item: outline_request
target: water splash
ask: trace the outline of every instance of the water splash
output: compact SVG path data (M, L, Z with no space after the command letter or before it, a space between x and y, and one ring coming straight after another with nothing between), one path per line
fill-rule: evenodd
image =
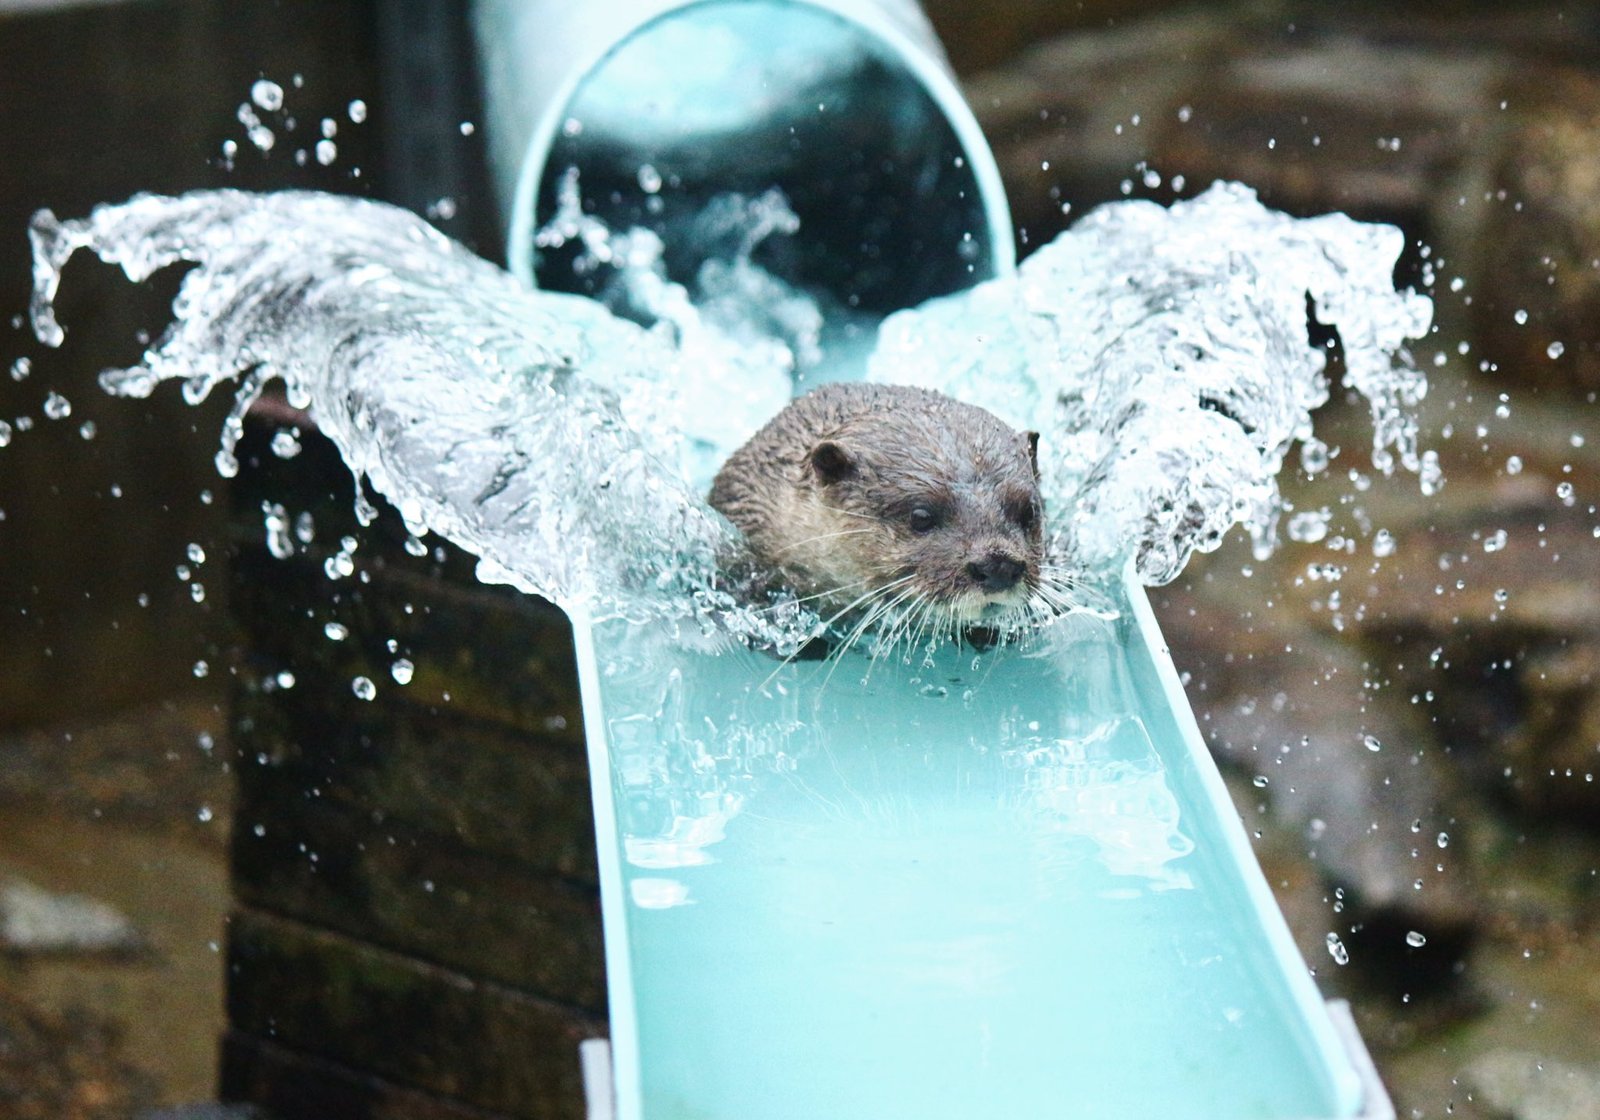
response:
M1214 549L1235 522L1248 525L1260 549L1271 548L1281 507L1275 478L1293 441L1311 437L1311 411L1327 400L1326 354L1307 337L1308 297L1319 322L1336 327L1344 348L1345 382L1370 402L1377 469L1423 471L1414 412L1427 386L1404 346L1429 328L1432 303L1419 294L1395 290L1392 275L1404 238L1394 227L1359 223L1339 213L1302 221L1265 209L1247 187L1224 183L1168 209L1145 201L1102 206L1023 263L1018 277L997 280L887 319L869 373L876 380L918 383L984 404L1014 426L1040 429L1042 480L1059 547L1080 567L1113 567L1133 553L1142 579L1153 584L1173 580L1194 551Z
M531 291L405 211L370 201L307 193L200 192L175 199L145 195L65 223L43 210L34 218L34 331L50 346L63 338L51 307L65 260L86 247L137 281L170 264L189 261L169 329L138 366L101 375L108 392L141 397L171 378L196 402L225 380L240 382L216 463L231 475L245 411L272 378L284 380L291 405L310 408L352 469L396 505L415 537L434 530L480 556L479 574L602 617L698 616L793 651L816 622L793 603L768 613L741 607L719 584L718 568L740 553L735 531L701 500L706 473L779 406L815 349L820 320L792 288L764 284L748 264L753 245L794 225L780 196L724 200L705 220L732 248L700 281L702 303L665 278L659 246L636 230L614 235L582 215L573 181L557 218L542 235L550 247L570 239L617 271L617 309L654 326L641 326L588 299ZM1269 546L1281 506L1274 477L1293 442L1311 436L1310 412L1327 398L1326 355L1307 338L1307 298L1343 341L1346 382L1371 402L1376 467L1434 473L1417 448L1414 408L1427 387L1403 347L1427 328L1432 305L1391 283L1401 233L1336 215L1301 221L1264 209L1247 188L1224 184L1169 210L1144 201L1103 206L1030 259L1017 278L997 280L888 319L869 368L872 378L925 384L983 404L1017 427L1043 430L1041 468L1058 551L1071 565L1114 574L1131 554L1148 583L1173 579L1193 551L1209 549L1238 521ZM769 319L764 352L739 335L717 308L719 293Z
M679 354L661 338L583 298L531 291L404 210L363 200L300 192L261 195L222 190L173 198L144 195L67 223L42 210L33 220L35 333L50 346L64 339L52 306L64 262L85 247L138 281L178 261L198 265L183 277L171 327L135 367L102 373L101 385L114 395L146 397L161 380L181 380L186 399L196 403L225 381L240 383L217 457L218 471L231 476L245 412L272 378L282 378L291 404L309 409L359 479L366 478L397 507L413 534L435 531L481 556L479 576L600 613L625 609L683 613L712 601L717 555L731 546L732 530L692 492L676 472L677 435L660 417L670 409Z
M672 340L680 355L680 368L694 370L694 384L676 399L688 406L661 418L682 436L681 473L704 492L729 452L749 438L791 399L795 384L822 363L823 317L816 300L753 262L755 250L772 236L793 236L800 224L781 191L774 188L754 197L731 192L713 196L682 237L705 255L689 285L669 277L664 240L647 226L616 230L584 210L577 168L569 168L558 183L556 210L534 238L541 255L566 253L568 269L592 283L596 298L617 315L656 329Z

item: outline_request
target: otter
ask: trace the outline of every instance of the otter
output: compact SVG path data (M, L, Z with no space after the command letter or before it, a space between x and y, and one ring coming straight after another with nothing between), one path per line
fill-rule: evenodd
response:
M960 632L992 633L1020 617L1040 585L1044 554L1044 511L1038 483L1037 432L1016 432L991 413L932 390L890 384L830 383L796 399L727 460L714 480L708 501L742 531L755 560L833 623L845 618L861 628L880 623L890 630L936 625Z

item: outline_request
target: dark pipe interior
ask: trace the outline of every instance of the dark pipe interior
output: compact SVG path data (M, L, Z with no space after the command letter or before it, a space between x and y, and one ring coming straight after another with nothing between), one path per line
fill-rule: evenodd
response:
M769 239L757 257L766 268L806 289L821 292L858 311L880 315L963 288L992 274L992 246L979 188L959 140L931 95L888 47L832 13L789 3L703 4L649 25L589 74L570 103L567 119L582 126L559 132L540 184L539 225L550 219L562 172L577 166L586 208L615 229L644 225L662 234L673 279L691 278L708 247L682 235L713 196L730 191L755 196L777 185L803 223L801 236ZM705 81L706 58L676 49L688 20L704 27L709 41L735 53L738 88L718 92ZM696 105L647 102L627 89L639 71L646 55L653 83L722 99L701 116ZM541 287L587 291L560 254L548 254L535 269ZM797 65L794 56L769 63L775 43L814 46L822 64ZM654 200L640 186L639 169L648 163L664 181Z

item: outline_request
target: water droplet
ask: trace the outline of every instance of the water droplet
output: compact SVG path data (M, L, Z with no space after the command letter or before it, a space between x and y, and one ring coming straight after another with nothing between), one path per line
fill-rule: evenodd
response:
M315 146L315 156L319 164L323 166L329 166L337 159L338 151L336 143L332 140L324 138L318 141Z
M331 641L343 641L349 636L349 629L344 625L335 621L329 621L323 628L325 636Z
M1392 555L1396 548L1396 543L1391 533L1385 529L1379 529L1374 536L1372 544L1372 552L1375 557L1384 558Z
M294 688L297 682L297 678L293 672L288 670L282 670L277 673L275 678L277 686L281 689L286 690Z
M1426 943L1426 936L1420 932L1414 930L1408 932L1405 937L1406 944L1413 948L1422 948Z
M301 452L302 446L293 431L287 430L279 430L272 438L270 446L273 453L276 457L286 460L291 459Z
M255 82L251 88L251 99L257 107L265 111L276 111L282 108L285 93L278 83L263 78Z
M1505 470L1508 475L1516 475L1520 474L1523 468L1523 462L1519 456L1512 455L1507 458L1505 465Z
M1323 441L1314 437L1309 437L1302 442L1300 450L1300 459L1302 470L1309 475L1317 475L1328 467L1330 458L1327 446Z
M191 584L189 589L191 598L194 602L199 603L205 601L206 595L204 586L197 582Z
M193 675L197 678L204 678L209 675L210 668L208 663L204 660L200 660L195 662L192 668Z
M651 164L645 163L638 168L637 179L640 187L646 194L655 194L659 192L663 183L661 175Z
M462 121L459 125L459 131L462 136L469 137L475 134L476 127L473 121Z
M294 534L296 539L304 544L311 544L315 538L315 525L313 515L308 511L304 511L297 515L294 525Z
M0 447L8 446L11 442L13 437L13 429L9 422L0 419Z
M1349 959L1348 951L1336 933L1330 932L1326 936L1325 940L1328 951L1333 960L1340 966L1348 965Z
M12 380L20 382L28 377L31 371L31 359L26 356L19 356L12 364L10 368L10 375Z
M405 552L415 557L425 557L428 551L427 545L416 535L408 534L404 542Z
M1505 604L1509 599L1509 594L1507 590L1503 588L1494 590L1493 597L1496 603Z
M245 127L247 137L253 145L263 152L271 150L275 144L275 134L263 124L249 102L239 104L236 116L239 122Z
M1497 530L1485 537L1482 543L1483 551L1487 553L1497 552L1505 548L1508 539L1506 530L1502 528Z
M1449 835L1445 832L1440 832L1436 839L1437 846L1441 849L1447 848L1449 844Z
M362 99L356 99L349 102L347 112L349 119L354 123L361 123L366 120L368 112L367 104Z
M1568 481L1563 481L1556 486L1556 494L1565 506L1571 506L1575 504L1575 492L1573 484Z
M1257 775L1252 780L1252 784L1257 788L1266 788L1269 784L1269 780L1267 776L1263 775Z
M206 559L206 554L202 546L197 543L189 543L186 548L186 554L191 563L198 565L203 564Z
M212 808L206 805L202 805L197 812L197 819L202 823L208 823L212 821L214 815Z
M81 424L78 431L80 438L87 441L92 440L97 436L97 427L94 421L88 420Z
M1322 540L1326 537L1331 513L1326 509L1311 511L1303 511L1293 514L1289 520L1287 530L1289 537L1293 540L1305 543L1314 543Z
M1422 454L1418 473L1420 490L1424 495L1431 496L1437 493L1443 484L1443 474L1437 452L1430 448Z
M1546 352L1548 357L1553 360L1558 359L1564 354L1565 348L1564 344L1559 341L1553 341L1547 348Z
M376 685L368 678L364 676L356 676L351 683L352 692L359 699L366 701L372 701L377 695Z
M277 503L263 502L262 509L267 547L270 555L279 560L286 559L294 555L294 546L289 534L287 516L283 506Z
M332 118L324 118L320 122L320 132L323 138L333 139L337 134L338 128L337 121Z
M391 666L391 675L396 682L402 686L409 684L413 677L414 671L414 665L410 660L402 658L395 661Z
M1363 734L1362 741L1367 750L1373 752L1377 752L1381 751L1382 747L1381 741L1371 734Z
M59 420L70 416L72 409L70 402L63 396L55 391L51 391L44 402L42 410L47 418L54 420Z
M1517 309L1513 316L1515 322L1519 325L1525 325L1529 319L1529 313L1524 309Z

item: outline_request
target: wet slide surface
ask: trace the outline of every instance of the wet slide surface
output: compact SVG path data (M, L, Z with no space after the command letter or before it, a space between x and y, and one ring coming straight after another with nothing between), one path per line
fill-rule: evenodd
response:
M1248 850L1241 827L1180 699L1136 587L1115 622L1073 616L1025 644L982 653L948 644L931 654L788 664L746 651L688 652L660 632L613 622L591 630L580 651L593 752L605 756L611 784L599 793L605 883L620 1116L653 1120L1020 1116L1220 1118L1349 1117L1358 1112L1357 1084Z

